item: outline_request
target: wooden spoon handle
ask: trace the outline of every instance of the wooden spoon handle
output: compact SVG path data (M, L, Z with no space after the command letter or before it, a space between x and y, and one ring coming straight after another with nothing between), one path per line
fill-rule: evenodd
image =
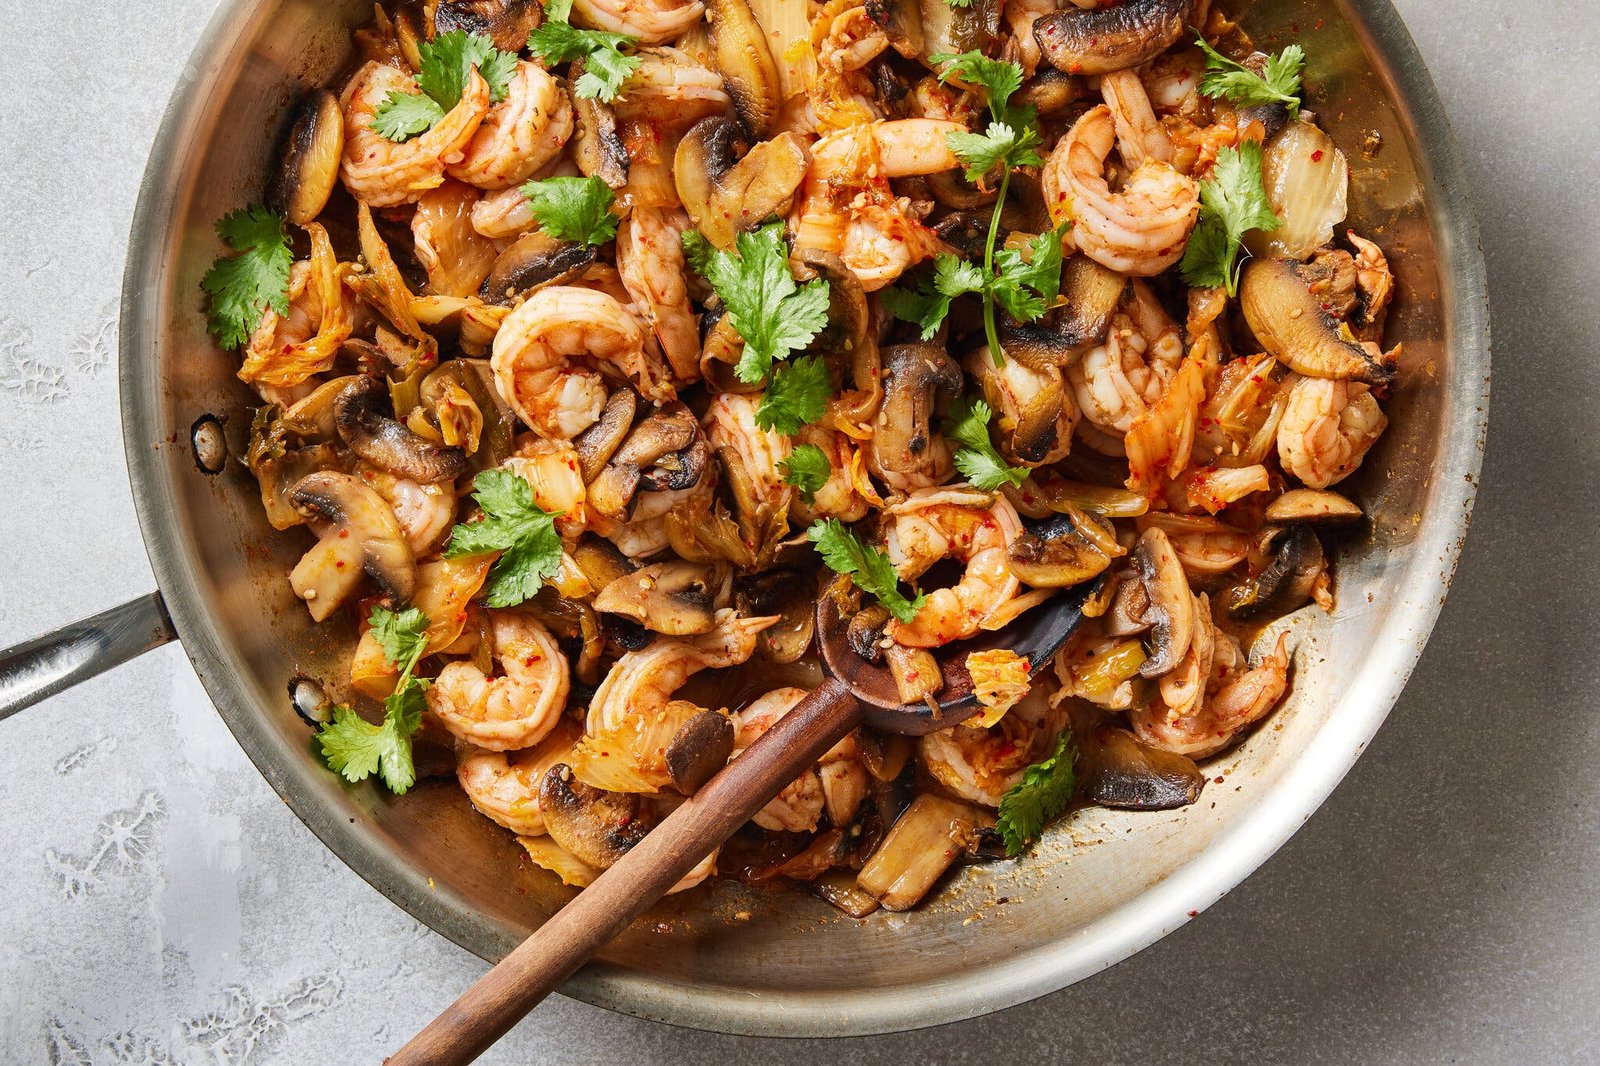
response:
M661 823L640 842L501 961L392 1057L389 1066L440 1066L471 1062L617 935L786 786L859 723L862 707L844 683L830 677Z

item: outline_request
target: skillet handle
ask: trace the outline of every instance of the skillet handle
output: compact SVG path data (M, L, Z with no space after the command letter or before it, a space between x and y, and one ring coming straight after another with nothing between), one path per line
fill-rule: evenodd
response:
M803 771L861 722L861 704L844 683L830 677L649 833L627 853L523 942L386 1062L387 1066L452 1066L474 1060L602 948Z
M0 720L53 695L175 639L177 635L160 594L152 593L0 652Z

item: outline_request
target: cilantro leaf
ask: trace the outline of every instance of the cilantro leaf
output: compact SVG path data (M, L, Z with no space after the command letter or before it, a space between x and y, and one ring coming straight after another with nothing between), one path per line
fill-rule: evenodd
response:
M443 556L453 558L495 551L502 553L487 575L488 606L498 608L514 606L537 594L545 578L555 575L561 564L562 545L553 523L558 514L541 509L534 500L531 486L523 478L504 470L494 469L481 472L474 481L474 498L486 515L481 521L458 524L454 528Z
M945 436L961 445L954 457L955 466L973 486L984 491L994 491L1007 482L1020 486L1030 473L1027 469L1009 466L992 444L987 427L993 413L983 400L968 401L964 396L951 404L942 423Z
M951 302L955 297L968 293L984 291L988 283L981 266L944 252L936 257L932 276L924 274L918 279L915 289L893 288L883 291L882 296L886 308L896 317L920 326L922 341L931 339L948 313Z
M1252 230L1272 231L1282 223L1272 211L1264 192L1261 173L1262 149L1258 142L1246 140L1237 148L1220 149L1210 178L1200 186L1201 212L1180 265L1183 280L1190 285L1200 287L1224 286L1229 296L1236 295L1239 271L1236 261L1244 234Z
M560 240L574 240L590 246L598 246L614 238L619 219L610 209L614 201L614 193L601 179L594 177L561 176L526 182L519 189L529 201L532 213L546 233Z
M388 661L400 667L403 674L408 673L422 656L427 640L428 617L418 608L412 607L398 613L380 605L374 607L369 618L373 634Z
M780 461L778 465L784 481L798 490L803 500L808 504L813 502L815 495L827 482L832 474L831 464L826 454L818 445L802 444L795 447L787 460Z
M574 91L581 98L610 102L617 96L624 81L642 62L638 56L624 53L621 48L637 44L637 39L626 34L573 27L569 24L571 0L549 0L545 6L546 21L529 34L528 47L531 53L549 64L574 60L580 60L585 68L574 84Z
M1298 115L1300 103L1301 72L1306 54L1299 45L1290 45L1277 55L1267 57L1262 75L1217 52L1201 37L1197 35L1197 43L1205 54L1207 72L1200 82L1200 92L1214 98L1225 98L1240 106L1249 107L1281 103L1287 108L1291 121Z
M901 623L910 623L928 598L919 592L909 601L899 590L898 576L887 555L875 547L863 544L834 517L814 523L806 532L826 564L836 572L850 575L856 586L872 595Z
M224 349L235 349L246 342L268 307L282 315L288 313L288 284L293 258L283 218L264 207L252 205L225 215L214 227L223 241L239 255L219 257L201 280L201 288L211 297L208 328Z
M1041 142L1036 128L1017 128L1005 121L992 121L983 133L955 132L946 135L946 141L951 150L965 166L965 177L970 182L977 183L997 167L1004 166L1008 167L1042 165L1043 159L1033 148Z
M938 75L941 84L953 78L985 90L992 117L997 121L1003 118L1010 96L1020 88L1024 73L1018 64L989 58L979 51L968 51L959 54L940 53L929 56L929 61L936 69L942 67Z
M1059 294L1063 259L1062 246L1063 229L1057 228L1038 235L1029 241L1026 255L1013 248L1005 248L995 252L995 275L991 283L993 297L1017 322L1030 322L1043 315L1049 303Z
M387 659L402 670L394 693L385 698L385 718L381 724L371 724L347 707L335 707L333 718L317 735L324 756L330 767L353 783L379 772L391 793L404 794L416 781L412 754L411 735L418 729L429 681L411 676L427 645L428 618L419 608L411 607L399 613L378 605L370 616L372 631Z
M1026 768L1021 780L1002 796L999 806L997 828L1005 843L1008 856L1015 857L1041 837L1046 822L1062 812L1071 802L1075 787L1075 753L1070 729L1062 729L1048 758Z
M459 103L474 67L488 84L491 104L505 99L518 61L516 54L497 50L488 36L456 30L437 35L432 41L418 41L420 64L414 80L421 94L391 91L374 112L370 128L381 137L394 142L402 142L429 129Z
M794 279L788 265L788 248L783 238L783 223L774 221L753 231L738 234L735 254L716 249L697 231L685 232L683 242L688 262L710 282L727 311L731 324L746 343L734 374L745 383L757 382L770 373L774 362L809 344L828 321L829 293L827 282L819 278L800 286Z
M965 9L970 7L974 0L946 0L948 7Z
M805 356L795 360L775 365L769 381L755 412L755 421L760 429L773 429L790 437L797 433L802 425L819 421L825 413L827 400L834 393L826 363L819 356Z
M431 98L425 95L392 90L375 110L370 127L379 137L395 142L401 142L426 131L445 116L445 110Z

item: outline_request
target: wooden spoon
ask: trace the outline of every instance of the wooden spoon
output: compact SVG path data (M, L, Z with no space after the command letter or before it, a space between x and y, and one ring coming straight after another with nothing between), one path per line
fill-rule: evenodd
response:
M888 670L863 661L845 641L848 619L840 615L835 597L824 594L817 608L817 634L827 678L788 713L478 981L389 1060L390 1066L436 1066L470 1062L481 1054L837 742L862 723L882 731L919 736L961 723L978 709L964 661L971 651L1006 646L1037 667L1049 661L1082 620L1082 605L1096 585L1089 583L1064 591L1026 614L1007 632L986 633L935 651L945 681L936 709L925 704L902 706Z

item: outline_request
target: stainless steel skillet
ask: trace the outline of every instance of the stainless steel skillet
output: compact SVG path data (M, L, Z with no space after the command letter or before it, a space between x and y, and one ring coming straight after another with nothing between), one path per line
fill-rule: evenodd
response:
M1368 536L1342 553L1337 615L1296 617L1296 682L1289 706L1212 771L1227 781L1197 806L1169 815L1090 813L1023 863L969 868L928 908L855 922L800 892L754 892L729 883L663 902L566 986L568 994L636 1015L729 1032L769 1035L842 1035L912 1028L992 1012L1068 984L1124 958L1184 922L1252 871L1313 813L1365 746L1400 692L1438 614L1468 522L1486 419L1489 357L1484 273L1476 227L1442 106L1406 31L1386 0L1259 2L1243 13L1258 40L1300 40L1310 54L1309 102L1341 145L1380 144L1370 159L1352 150L1352 224L1391 251L1403 295L1390 327L1407 352L1388 434L1355 486L1375 517ZM268 781L338 856L421 921L487 959L499 958L557 907L569 892L523 864L512 838L472 812L453 784L423 787L402 799L343 785L315 761L286 691L296 673L333 681L344 672L345 635L315 632L282 580L299 546L266 528L249 475L232 463L214 476L197 469L188 438L197 418L215 414L237 443L248 398L205 334L198 279L217 251L210 225L221 214L259 196L287 104L342 64L349 30L370 12L362 0L233 0L218 9L183 73L151 155L130 240L121 311L121 390L127 457L140 519L161 592L41 640L0 662L0 715L178 635L219 711Z

